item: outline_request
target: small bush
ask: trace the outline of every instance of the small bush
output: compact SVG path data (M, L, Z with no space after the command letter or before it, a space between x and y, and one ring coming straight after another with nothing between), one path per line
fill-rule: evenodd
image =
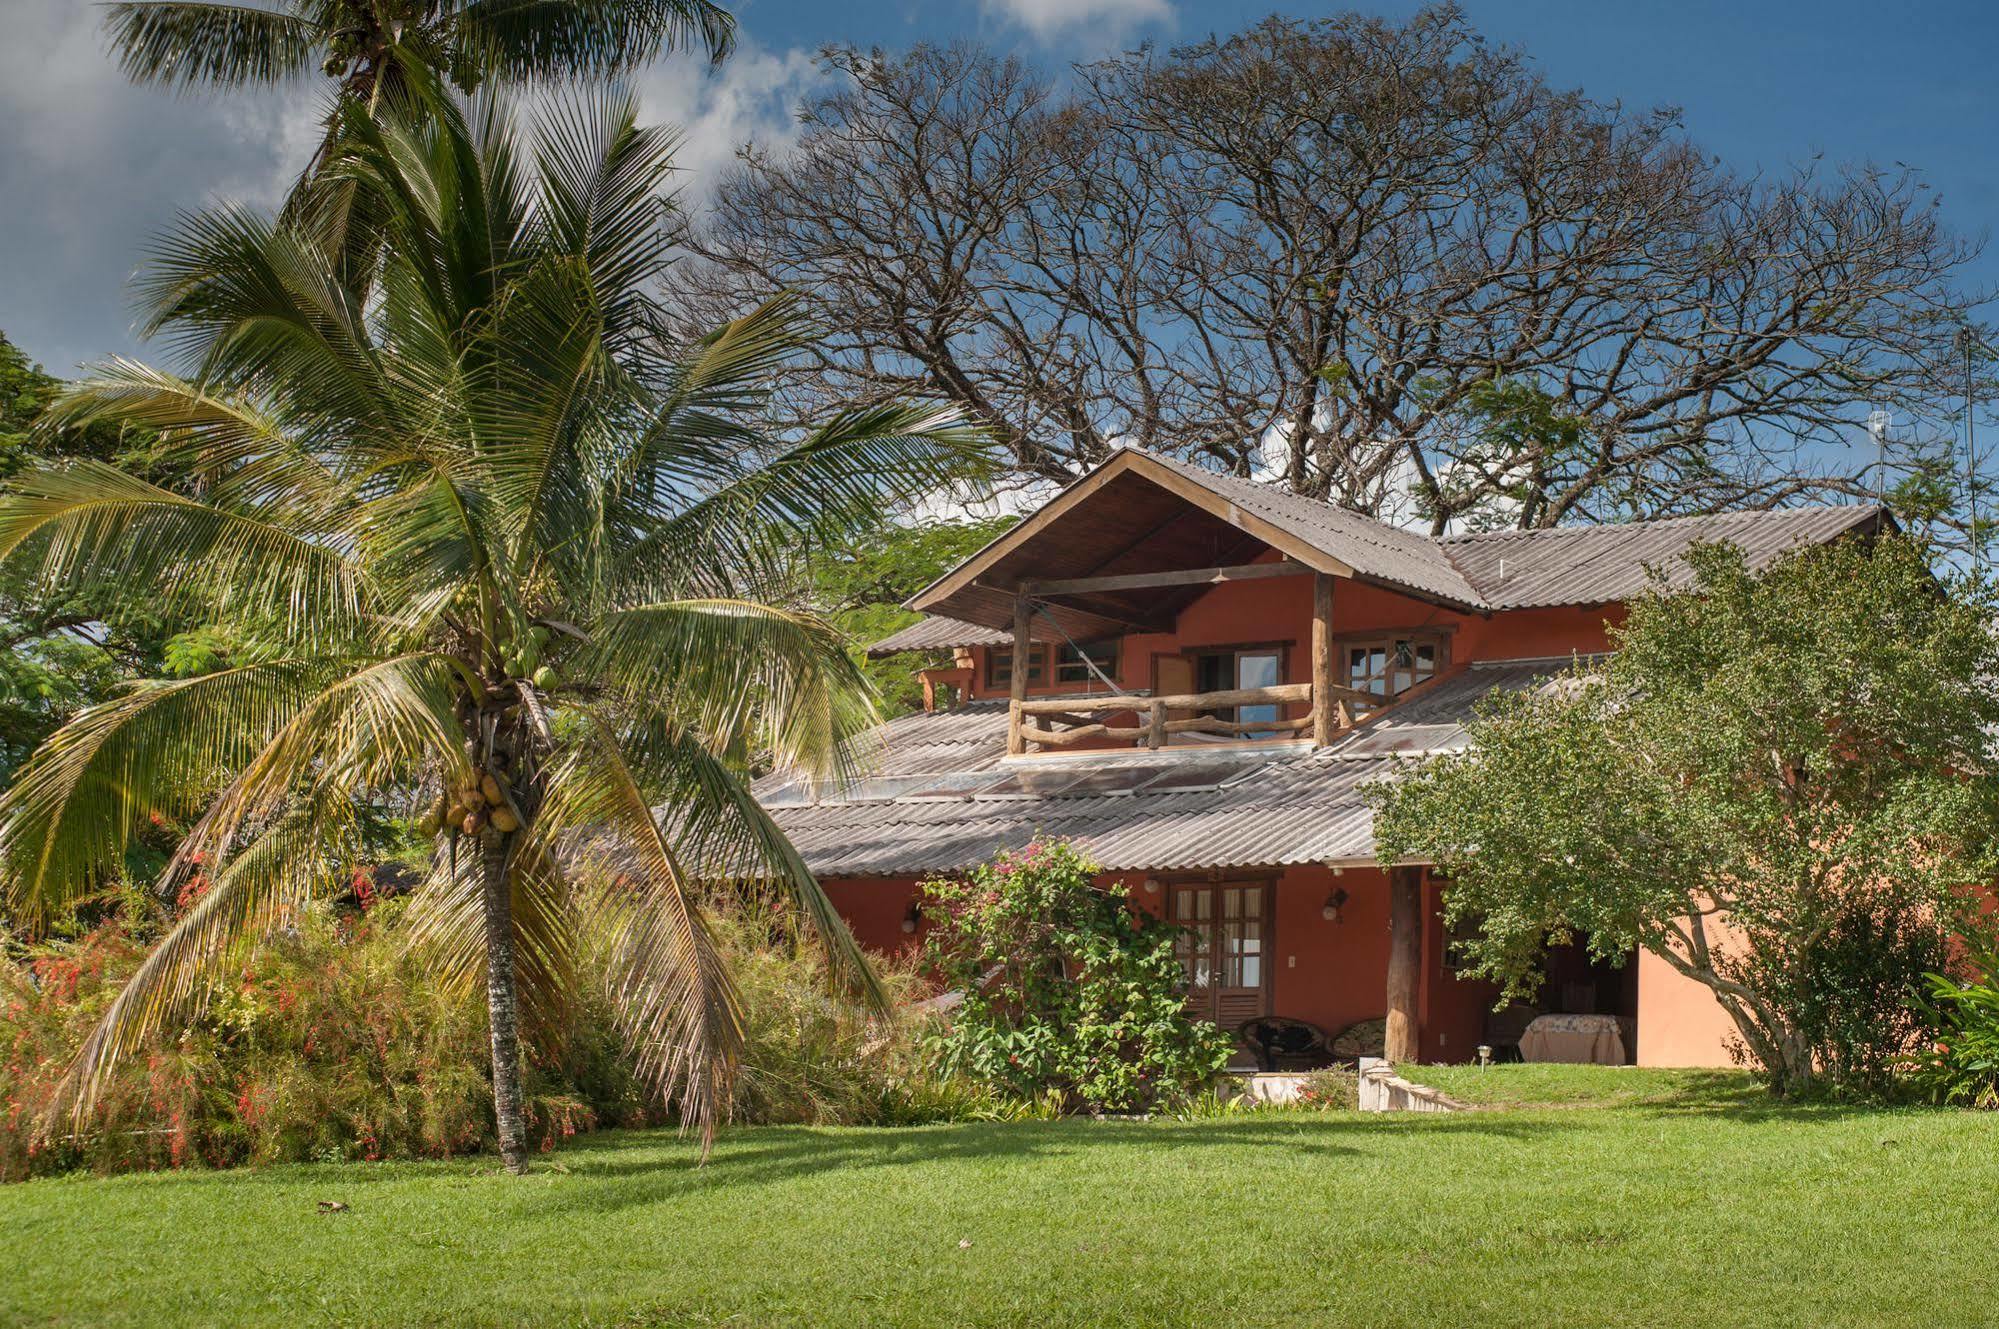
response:
M1144 1111L1189 1095L1209 1085L1231 1055L1230 1037L1186 1012L1172 926L1131 907L1122 886L1096 887L1096 867L1065 842L1038 842L958 879L925 882L925 912L932 925L925 952L944 984L962 994L962 1003L930 1039L941 1070L1007 1096L1029 1100L1057 1094L1070 1111Z
M1999 955L1985 953L1976 957L1976 966L1982 978L1964 983L1941 974L1930 974L1930 1009L1936 1029L1936 1041L1917 1072L1917 1081L1936 1102L1999 1110Z
M1328 1110L1358 1110L1358 1072L1343 1068L1330 1068L1313 1072L1306 1076L1300 1086L1295 1101L1299 1106Z

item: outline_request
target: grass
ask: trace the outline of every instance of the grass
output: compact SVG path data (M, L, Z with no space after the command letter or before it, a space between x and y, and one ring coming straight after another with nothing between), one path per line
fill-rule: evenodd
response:
M35 1182L0 1189L0 1322L89 1325L268 1324L891 1325L1893 1325L1990 1323L1999 1292L1992 1252L1999 1238L1999 1114L1779 1108L1718 1083L1607 1070L1610 1092L1537 1068L1514 1068L1506 1095L1572 1103L1638 1088L1618 1106L1394 1116L1266 1113L1191 1122L1069 1122L873 1130L766 1128L725 1135L707 1167L670 1134L602 1136L556 1154L525 1180L498 1176L490 1162L316 1166ZM319 1214L319 1200L345 1202L347 1212Z
M1746 1071L1508 1063L1482 1069L1474 1065L1399 1066L1403 1077L1435 1088L1469 1106L1514 1109L1530 1107L1598 1108L1644 1106L1696 1109L1766 1106L1764 1092Z

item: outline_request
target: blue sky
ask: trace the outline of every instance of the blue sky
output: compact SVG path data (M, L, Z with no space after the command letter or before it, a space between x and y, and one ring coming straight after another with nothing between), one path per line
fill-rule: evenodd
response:
M1890 6L1849 0L1643 3L1626 0L1474 0L1464 8L1489 39L1524 47L1556 83L1636 106L1678 104L1695 139L1739 168L1780 167L1822 152L1829 161L1905 162L1923 169L1956 230L1982 236L1999 210L1999 6L1948 0ZM126 86L103 53L92 6L76 0L3 0L0 15L0 328L58 373L104 353L134 351L126 281L149 236L170 223L176 210L224 197L269 204L281 195L312 141L311 106L274 97L180 97ZM698 148L686 157L695 191L746 137L779 140L788 132L788 108L813 81L812 52L829 41L897 47L916 41L973 37L1056 66L1148 39L1166 44L1234 30L1270 12L1270 4L1148 0L748 0L735 6L746 38L742 55L715 75L675 62L647 73L639 87L655 117L684 125ZM1999 286L1999 251L1982 259L1975 277ZM1358 7L1399 18L1418 6L1381 2ZM1284 6L1285 12L1319 16L1334 6Z

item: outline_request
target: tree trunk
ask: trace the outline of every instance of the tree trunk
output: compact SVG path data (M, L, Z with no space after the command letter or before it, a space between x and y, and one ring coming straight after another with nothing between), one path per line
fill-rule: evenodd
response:
M487 959L487 988L494 1102L499 1148L508 1171L519 1175L528 1169L521 1092L518 991L509 884L506 871L508 836L488 828L480 837L483 916Z

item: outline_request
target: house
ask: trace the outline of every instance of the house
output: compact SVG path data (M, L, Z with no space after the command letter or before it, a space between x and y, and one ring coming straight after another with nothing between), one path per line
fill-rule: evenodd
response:
M873 649L952 651L950 667L923 671L928 707L878 730L868 778L839 790L773 779L757 792L865 945L890 950L918 939L917 884L1049 835L1075 839L1146 908L1182 925L1191 1003L1228 1028L1268 1015L1304 1020L1329 1033L1384 1019L1390 1057L1463 1061L1482 1043L1510 1043L1536 1010L1618 1017L1637 1062L1664 1065L1726 1064L1727 1020L1705 991L1648 954L1605 967L1574 947L1555 951L1535 1010L1494 1012L1492 988L1453 975L1437 882L1424 864L1378 865L1363 788L1412 758L1462 747L1471 709L1491 692L1542 687L1577 656L1599 653L1654 567L1670 580L1689 576L1681 556L1696 542L1732 541L1759 567L1791 548L1879 530L1883 514L1870 506L1804 508L1591 527L1431 538L1261 485L1128 448L910 600L929 617Z

